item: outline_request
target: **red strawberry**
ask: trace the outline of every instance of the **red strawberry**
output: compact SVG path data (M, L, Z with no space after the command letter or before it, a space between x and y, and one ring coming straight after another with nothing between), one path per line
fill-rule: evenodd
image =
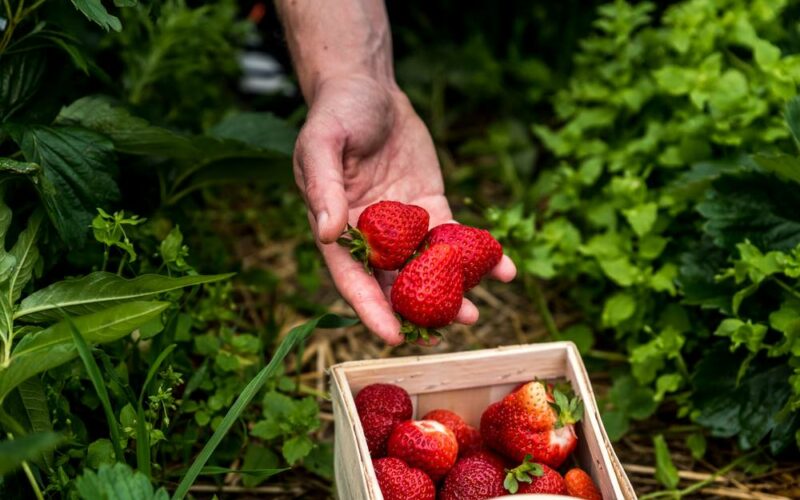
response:
M571 496L587 500L602 500L602 496L598 489L588 474L580 468L573 468L566 473L564 477L566 485L567 494Z
M430 420L422 420L420 421L406 421L397 425L390 436L387 447L388 455L403 460L413 467L417 467L429 475L436 482L447 473L455 462L458 452L458 445L454 434L446 427L438 422Z
M399 269L412 256L427 232L429 223L429 213L419 206L405 204L395 201L381 201L367 207L360 215L356 228L349 227L344 236L339 239L339 243L350 248L351 255L356 259L377 269L392 270Z
M577 445L577 439L573 424L579 420L582 414L582 403L576 398L571 400L558 390L552 390L542 382L535 381L526 384L500 401L489 406L481 417L481 433L486 445L515 461L523 461L526 455L531 455L535 461L556 468L560 466Z
M482 444L481 436L478 430L468 424L456 413L445 409L437 409L429 412L423 416L423 420L434 420L440 422L451 430L455 434L459 448L459 456L463 456L480 448Z
M498 497L506 494L503 484L505 474L506 476L503 460L490 452L483 451L475 453L467 457L459 459L447 475L439 496L439 500L483 500Z
M373 457L380 457L386 455L386 444L391 433L395 426L402 421L411 419L413 408L409 395L405 390L397 386L389 384L373 384L363 388L356 396L355 403L370 452Z
M401 387L391 384L376 383L366 386L360 390L355 399L355 404L359 414L366 413L379 413L400 420L408 420L412 418L413 408L409 394Z
M447 243L458 247L461 253L464 277L464 291L469 290L478 284L482 278L494 268L503 256L502 247L491 235L488 231L455 223L440 225L432 229L426 237L424 244L431 245L439 243Z
M419 469L408 466L405 462L396 458L387 457L373 460L373 466L384 500L435 500L436 492L434 483L426 474Z
M512 494L520 493L539 494L555 494L562 495L567 493L566 485L564 480L558 472L546 465L535 463L530 461L530 455L528 455L518 467L508 470L504 482L505 489Z
M392 287L391 298L394 310L409 322L423 330L423 338L427 329L434 329L448 325L454 320L462 304L463 286L463 279L460 267L460 254L456 247L445 244L438 244L430 247L404 267L400 272ZM416 340L407 335L407 340Z

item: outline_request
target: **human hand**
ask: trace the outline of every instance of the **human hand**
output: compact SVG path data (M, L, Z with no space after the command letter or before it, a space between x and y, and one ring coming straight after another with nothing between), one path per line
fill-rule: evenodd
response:
M452 221L452 214L444 194L443 180L432 140L424 124L414 111L406 96L397 87L381 83L367 76L351 75L322 81L316 89L314 100L296 145L294 159L295 179L307 203L312 230L338 290L370 330L392 345L401 343L400 323L393 313L389 298L392 283L397 273L376 270L374 278L365 272L362 264L353 260L347 249L335 243L348 224L355 226L359 215L368 206L380 200L394 200L423 207L429 212L431 227ZM491 277L509 282L517 274L513 262L505 255L491 273ZM468 299L464 299L456 321L468 325L478 320L478 310Z

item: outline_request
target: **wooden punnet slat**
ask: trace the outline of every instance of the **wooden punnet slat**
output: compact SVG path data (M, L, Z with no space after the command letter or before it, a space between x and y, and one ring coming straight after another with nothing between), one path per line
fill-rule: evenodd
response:
M590 473L606 500L637 498L615 454L602 425L589 379L577 349L571 341L540 344L502 347L478 351L342 363L331 367L332 398L335 421L335 472L338 497L342 500L373 500L382 499L354 402L354 396L365 386L374 383L391 383L402 387L411 395L415 419L432 409L443 408L455 411L469 423L477 427L483 410L491 403L500 400L519 383L539 379L567 379L584 402L585 410L584 418L576 426L579 442L574 458L580 466Z

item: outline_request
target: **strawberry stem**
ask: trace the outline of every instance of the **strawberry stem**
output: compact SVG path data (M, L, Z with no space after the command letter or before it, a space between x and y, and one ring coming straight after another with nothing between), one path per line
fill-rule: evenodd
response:
M549 404L557 414L556 428L560 428L564 426L574 424L581 420L584 410L583 402L577 395L571 398L558 389L554 389L553 394L554 402Z
M531 483L534 477L539 477L543 475L544 471L541 465L532 461L532 456L528 453L524 458L522 464L512 469L506 469L506 476L504 480L504 487L509 493L514 494L518 491L520 482Z
M441 331L430 329L416 325L408 321L401 318L402 322L401 333L404 337L407 343L417 343L421 340L421 345L428 346L434 345L430 341L434 338L443 338Z
M365 269L368 274L372 274L372 270L369 264L370 249L362 232L358 229L348 224L347 228L337 240L338 244L349 249L350 255L358 262L363 263Z

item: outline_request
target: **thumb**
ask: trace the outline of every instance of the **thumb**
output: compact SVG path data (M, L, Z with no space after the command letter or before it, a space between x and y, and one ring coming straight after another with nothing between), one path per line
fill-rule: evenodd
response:
M345 141L344 134L339 132L340 127L327 127L318 120L307 122L298 138L294 158L294 171L296 181L316 222L317 238L323 243L333 243L345 229L348 221L348 204L344 188L342 159Z

